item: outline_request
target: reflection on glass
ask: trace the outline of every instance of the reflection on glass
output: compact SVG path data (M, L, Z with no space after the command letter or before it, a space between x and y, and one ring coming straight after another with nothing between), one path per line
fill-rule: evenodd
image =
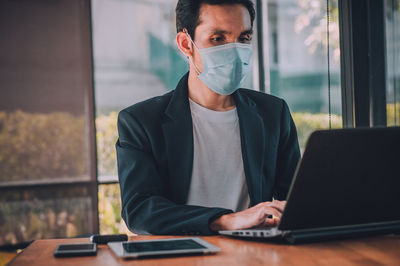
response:
M0 182L10 184L21 183L26 184L42 182L69 181L72 179L81 180L85 180L89 179L88 174L87 163L85 127L84 116L75 116L66 112L54 112L45 114L24 112L25 111L0 111Z
M329 128L329 109L331 109L331 124L334 129L342 126L341 113L340 64L338 13L338 0L329 0L329 43L328 38L327 10L326 1L322 0L273 0L267 2L268 20L264 20L265 26L268 30L268 35L265 35L264 43L268 44L269 48L270 78L270 93L281 97L287 101L291 110L298 130L300 145L302 150L310 133L315 130ZM329 50L329 73L328 70L328 48Z
M82 187L74 186L66 188L36 188L24 191L11 189L0 193L0 246L8 244L14 244L27 242L35 239L61 237L72 237L86 234L93 231L93 229L88 230L91 226L95 217L92 207L91 199L87 189Z
M87 114L89 109L87 98L90 75L86 70L90 61L90 50L84 50L90 47L90 42L83 39L84 29L81 25L87 25L88 14L80 1L61 1L56 5L43 3L36 6L24 1L1 1L0 6L0 36L8 36L0 41L1 60L0 69L0 180L1 184L57 182L68 180L89 180L89 157L88 141L89 135Z
M36 239L73 236L94 232L96 221L92 201L86 187L95 187L95 183L79 185L83 187L65 187L65 183L90 180L90 134L89 129L90 113L89 98L91 86L90 65L89 2L78 0L64 0L54 3L45 0L35 4L30 1L0 1L0 36L4 36L0 42L0 86L1 90L0 103L0 245L24 242Z
M400 50L400 0L385 0L386 11L385 15L386 19L386 43L387 79L386 83L387 85L386 89L387 107L387 126L399 126L400 124Z

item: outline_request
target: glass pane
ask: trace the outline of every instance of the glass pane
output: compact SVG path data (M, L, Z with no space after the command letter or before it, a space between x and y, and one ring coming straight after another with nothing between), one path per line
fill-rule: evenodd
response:
M97 210L92 197L96 195L95 190L88 191L87 187L96 187L96 183L86 183L94 178L90 160L93 149L90 125L93 120L91 108L92 86L91 67L90 16L89 1L75 0L43 1L38 2L5 0L0 2L0 36L4 36L0 42L0 86L1 90L0 105L0 245L29 241L34 239L73 236L97 232ZM76 181L84 181L86 185L72 186Z
M317 129L329 129L331 119L331 128L337 128L342 127L341 108L340 67L339 32L338 17L338 0L329 0L329 42L328 38L328 22L326 0L269 0L266 4L267 15L268 19L264 20L264 28L268 29L268 34L264 35L264 42L269 52L270 93L286 100L290 108L297 127L301 149L303 150L307 139L311 132ZM330 120L329 109L332 115Z
M96 98L96 120L98 167L98 178L100 182L104 181L117 180L117 172L115 146L117 135L116 121L118 112L122 109L140 101L163 94L170 90L174 89L179 79L188 69L185 59L178 52L174 42L176 34L175 25L175 10L176 0L162 1L150 1L92 0L92 17L93 31L95 92Z
M386 91L387 103L387 126L400 126L400 0L385 0L386 10L386 49L387 57L386 55L387 63L387 87Z
M4 110L0 112L0 183L7 185L23 183L24 184L56 182L60 182L73 179L80 180L89 180L88 165L88 157L86 144L85 119L84 114L76 115L65 112L56 111L47 113L34 113L29 111L15 110Z
M0 183L6 184L61 182L68 180L90 180L89 167L89 113L88 98L91 80L90 69L90 39L85 36L89 33L88 12L88 5L82 5L82 1L58 1L56 5L46 2L39 4L28 1L0 1L0 36L8 36L0 41L1 62L0 67Z
M120 110L133 104L155 96L161 95L175 88L179 80L189 70L187 60L177 48L176 41L175 8L178 0L150 0L134 1L112 0L97 0L92 2L93 43L94 49L94 69L96 104L96 120L98 167L98 180L101 182L117 180L117 167L115 149L115 144L117 137L117 130L116 126L117 114ZM249 88L253 88L254 71L251 71L242 86ZM257 57L253 55L253 60ZM254 62L253 66L258 66Z
M2 190L0 194L0 245L15 244L43 238L66 237L73 237L87 234L94 231L92 227L93 221L96 217L96 212L92 210L92 200L89 192L87 188L80 186L70 186L72 187L54 188L36 188L24 190L16 189Z
M127 227L125 223L121 217L121 201L119 184L107 184L103 185L99 185L98 188L99 208L100 234L116 234L121 233L132 234Z

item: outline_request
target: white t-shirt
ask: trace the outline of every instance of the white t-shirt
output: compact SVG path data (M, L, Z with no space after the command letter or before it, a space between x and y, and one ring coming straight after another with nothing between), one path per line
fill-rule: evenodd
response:
M193 125L194 149L194 154L192 176L187 204L211 207L218 207L230 209L234 211L240 211L248 208L250 201L246 181L243 164L240 135L239 121L236 108L228 111L213 111L202 106L189 99Z

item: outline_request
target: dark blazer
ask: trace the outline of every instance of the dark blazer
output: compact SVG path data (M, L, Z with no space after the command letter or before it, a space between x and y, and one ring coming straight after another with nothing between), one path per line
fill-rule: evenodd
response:
M140 233L182 235L204 235L215 234L209 228L209 223L220 216L233 211L228 209L186 205L191 179L193 156L193 136L192 121L188 97L188 73L179 82L175 90L165 94L133 105L121 111L118 117L119 138L116 144L119 180L121 190L122 208L122 216L131 232ZM245 89L239 89L233 94L239 118L243 163L249 192L251 206L264 201L271 201L273 197L280 200L285 200L300 154L296 130L287 105L282 99L262 93Z

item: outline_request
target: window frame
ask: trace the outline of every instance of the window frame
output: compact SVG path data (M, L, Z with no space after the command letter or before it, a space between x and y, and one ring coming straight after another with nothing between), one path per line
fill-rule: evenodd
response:
M341 70L342 104L343 126L347 128L361 127L387 126L386 101L386 55L385 51L386 43L384 13L384 0L339 0L339 27L341 55Z

